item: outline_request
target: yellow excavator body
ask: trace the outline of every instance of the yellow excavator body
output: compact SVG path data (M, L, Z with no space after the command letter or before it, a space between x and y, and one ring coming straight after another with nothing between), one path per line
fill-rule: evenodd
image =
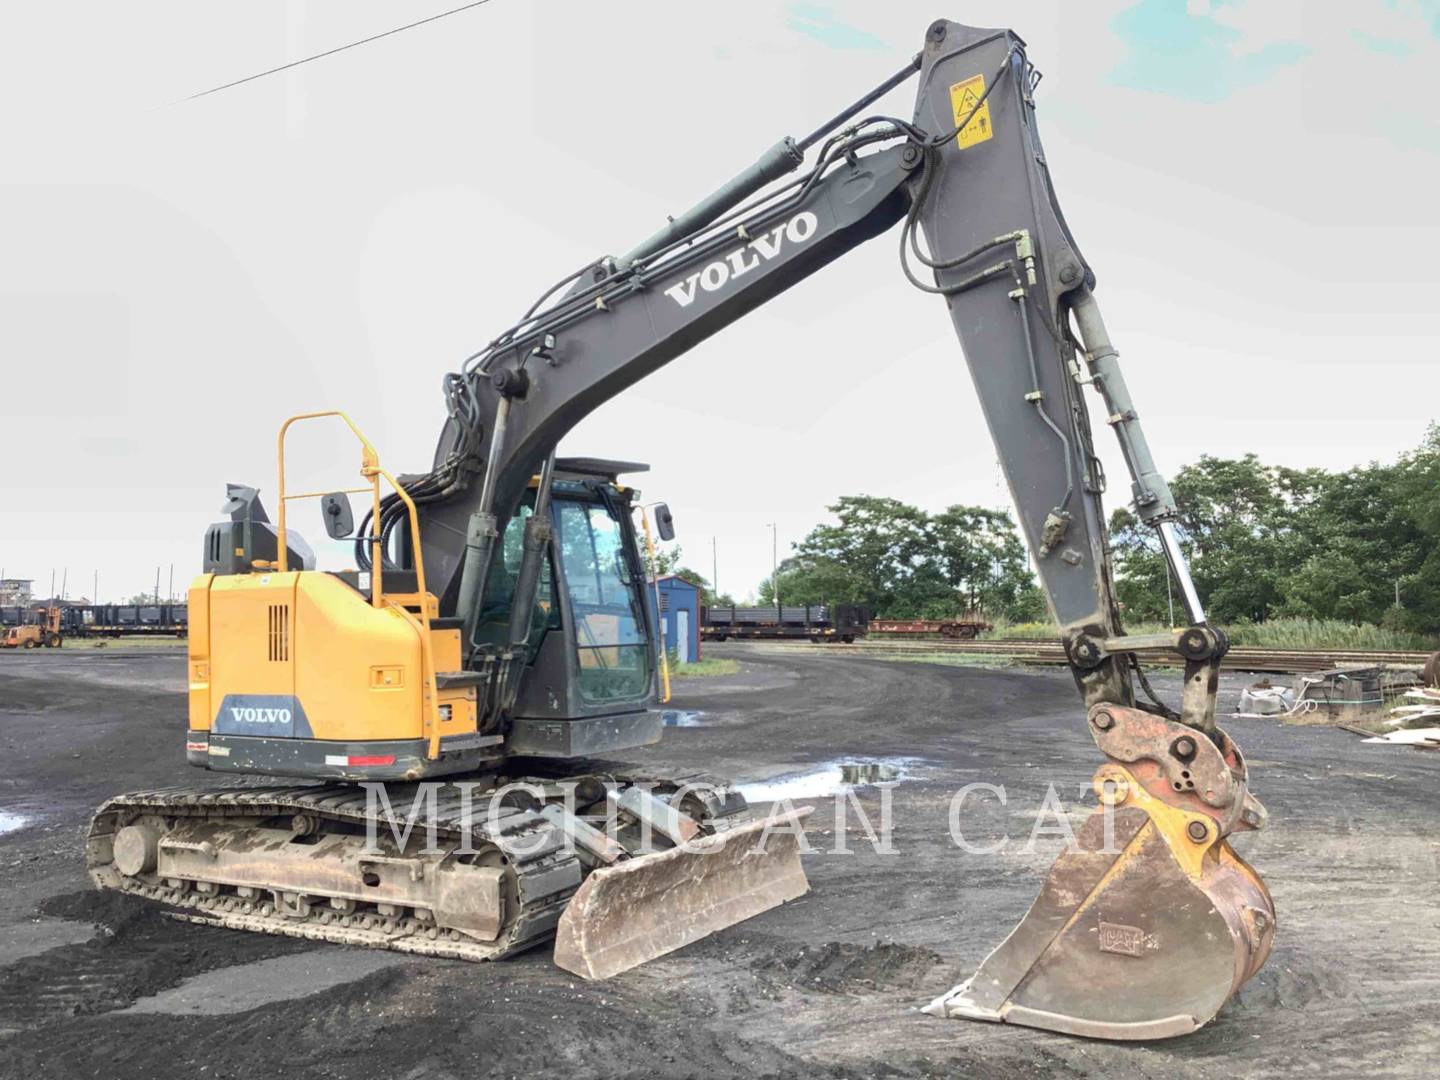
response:
M393 596L380 608L341 579L320 571L290 571L243 575L202 574L189 590L189 712L191 733L207 733L245 710L277 706L254 703L280 701L279 710L248 721L320 741L369 743L428 738L427 704L435 696L439 737L476 732L475 687L436 690L425 666L426 636L438 670L459 670L459 629L431 629L420 625L418 610L435 611L435 597ZM417 613L405 610L413 602Z

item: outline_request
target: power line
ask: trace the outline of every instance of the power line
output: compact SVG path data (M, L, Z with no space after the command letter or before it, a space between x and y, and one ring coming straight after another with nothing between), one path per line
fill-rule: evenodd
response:
M264 71L193 94L178 100L175 104L193 100L231 88L366 44L489 3L491 0L474 0L474 1L404 25Z

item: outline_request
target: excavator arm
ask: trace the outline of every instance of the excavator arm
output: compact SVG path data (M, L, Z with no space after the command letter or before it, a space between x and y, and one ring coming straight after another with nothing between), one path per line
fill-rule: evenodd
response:
M1109 1038L1153 1038L1182 1033L1205 1023L1266 958L1273 933L1274 909L1261 881L1228 846L1230 832L1260 826L1265 814L1248 790L1245 761L1214 720L1218 670L1226 636L1208 624L1173 530L1175 500L1154 463L1095 298L1095 279L1061 213L1037 129L1034 96L1039 79L1017 35L941 21L931 25L915 62L805 140L782 140L752 167L623 257L600 259L565 280L445 382L450 415L429 474L403 479L420 508L423 564L446 613L462 618L468 666L487 675L491 713L511 707L524 650L476 642L477 609L502 531L537 473L543 501L557 443L584 416L655 369L865 241L898 229L900 263L914 286L943 299L962 346L1034 562L1087 708L1090 731L1107 759L1094 779L1100 807L1056 865L1029 915L972 979L930 1006L935 1014L999 1020ZM1142 520L1154 527L1184 599L1190 625L1171 634L1128 638L1120 625L1101 499L1105 484L1083 395L1087 386L1097 393L1130 472L1131 498ZM1147 652L1177 656L1186 671L1180 710L1136 705L1132 680ZM526 523L525 554L512 605L512 647L523 641L539 566L549 543L547 515L535 513ZM913 118L856 117L882 93L917 73L919 86ZM819 145L814 165L788 182L809 148Z
M474 622L499 533L562 436L603 402L853 248L900 225L900 262L916 287L943 297L960 341L1051 610L1064 635L1086 702L1132 706L1132 649L1180 649L1180 635L1134 643L1123 637L1115 603L1101 498L1105 483L1081 393L1087 384L1097 390L1130 468L1133 500L1143 520L1156 527L1195 625L1184 648L1214 673L1224 637L1208 627L1172 526L1175 502L1150 453L1092 292L1095 281L1061 215L1035 124L1033 89L1037 77L1016 35L940 22L930 29L922 55L860 104L918 71L920 86L913 122L879 118L845 126L823 143L817 165L752 208L734 206L802 161L802 150L845 123L841 117L799 144L783 139L760 162L625 257L599 260L560 284L563 294L501 335L446 381L451 410L430 475L405 479L421 507L424 565L447 611ZM1186 722L1208 731L1214 723L1204 695L1187 697Z

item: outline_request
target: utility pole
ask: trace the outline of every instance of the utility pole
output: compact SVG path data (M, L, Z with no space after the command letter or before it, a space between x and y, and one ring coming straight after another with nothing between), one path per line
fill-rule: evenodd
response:
M712 535L712 592L717 601L720 594L718 583L718 541L716 536Z
M160 572L160 568L158 565L157 567L154 591L154 603L158 605L160 602L159 594Z
M1173 629L1175 626L1173 600L1173 589L1171 581L1171 572L1169 560L1165 559L1167 582L1167 600L1169 611L1169 627Z
M782 621L783 612L778 585L778 523L769 523L772 530L772 590L774 594L777 611L777 621Z
M172 562L169 569L169 581L167 591L167 603L174 603L173 576L174 567Z
M68 567L63 570L60 597L62 601L64 600L68 591Z

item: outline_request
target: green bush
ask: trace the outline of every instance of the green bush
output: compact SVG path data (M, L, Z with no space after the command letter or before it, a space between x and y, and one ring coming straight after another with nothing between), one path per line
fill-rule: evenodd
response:
M1353 624L1342 620L1303 618L1275 618L1259 623L1241 621L1223 626L1235 645L1261 648L1402 651L1431 651L1440 649L1440 636L1415 632L1396 626L1378 626L1368 623ZM1059 635L1054 625L1047 622L1013 623L997 619L994 629L981 635L982 640L1058 639ZM1133 635L1162 633L1169 629L1162 623L1144 621L1126 625L1126 632Z

